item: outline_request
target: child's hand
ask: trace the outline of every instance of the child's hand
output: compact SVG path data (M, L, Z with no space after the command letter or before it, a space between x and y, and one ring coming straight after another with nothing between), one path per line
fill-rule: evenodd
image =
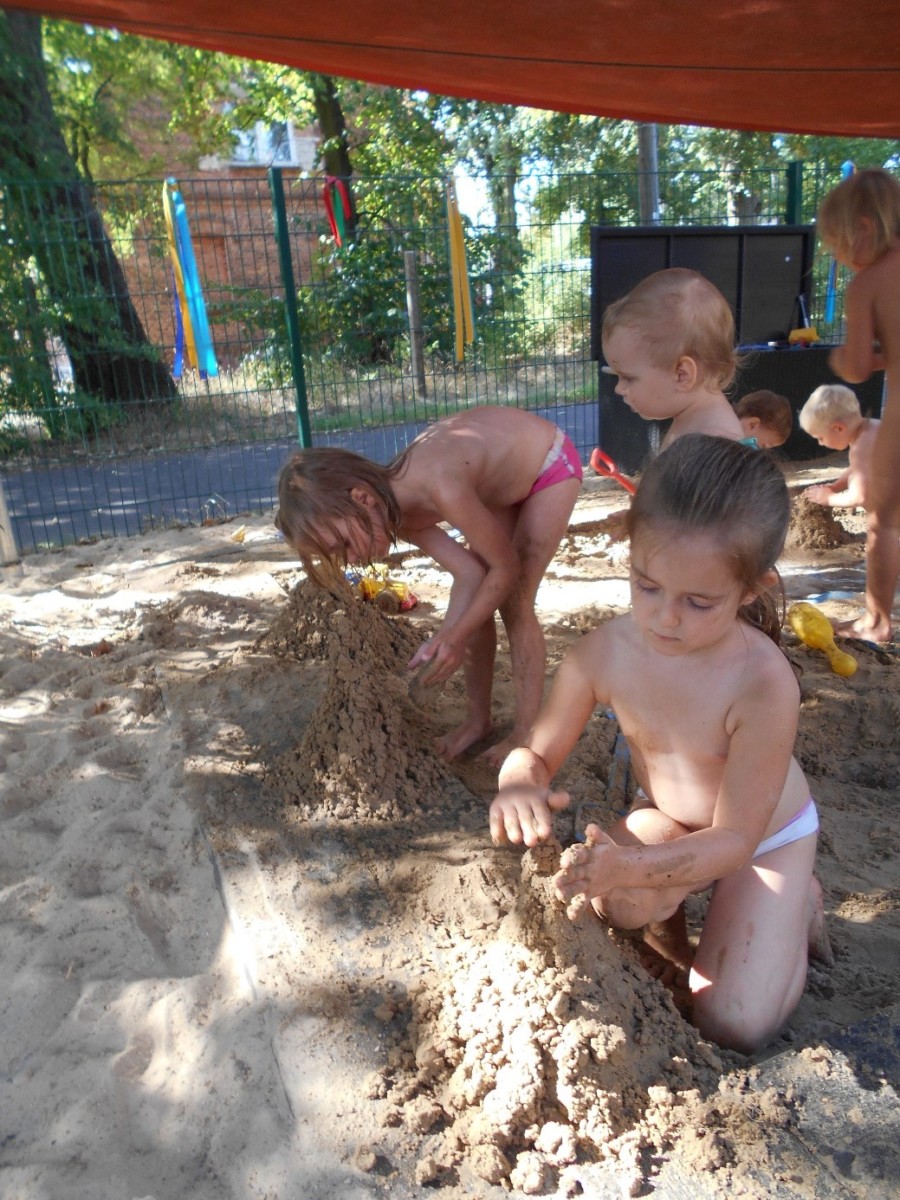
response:
M441 632L421 645L407 665L407 670L413 671L427 663L432 665L419 678L418 683L424 687L429 687L443 682L452 676L462 663L465 650L465 643L460 644L449 634Z
M617 883L611 876L615 861L617 844L594 823L585 829L586 842L569 847L562 855L560 868L553 880L555 890L559 899L567 904L576 896L582 894L591 899L610 891Z
M492 841L497 845L508 843L521 844L532 847L552 836L552 813L567 807L570 798L568 793L524 786L510 786L497 794L490 807L489 816Z
M832 493L831 488L826 485L814 485L805 489L802 494L810 501L814 503L827 506L829 503L829 498Z

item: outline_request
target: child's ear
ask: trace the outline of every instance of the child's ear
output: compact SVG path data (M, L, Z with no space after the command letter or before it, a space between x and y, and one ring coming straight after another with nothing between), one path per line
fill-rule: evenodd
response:
M364 485L357 485L350 489L351 498L358 504L366 508L373 508L376 503L376 498L373 492L369 488Z
M687 355L683 355L675 362L675 378L676 386L679 390L690 391L696 386L699 376L697 364L693 358Z
M761 421L759 417L755 416L741 417L741 423L745 433L749 436L755 435L761 426Z
M779 576L776 568L770 568L761 576L755 587L747 591L741 601L740 607L743 607L753 602L758 596L776 586L779 580Z

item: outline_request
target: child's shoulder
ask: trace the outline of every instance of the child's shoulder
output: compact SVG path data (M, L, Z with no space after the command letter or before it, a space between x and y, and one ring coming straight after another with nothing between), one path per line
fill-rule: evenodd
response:
M775 643L766 633L754 627L747 627L746 635L753 650L743 672L744 682L761 689L764 694L767 688L787 686L792 693L797 692L798 686L795 671L783 648Z
M624 639L630 622L630 613L624 613L601 621L578 638L569 649L566 657L583 658L607 651Z

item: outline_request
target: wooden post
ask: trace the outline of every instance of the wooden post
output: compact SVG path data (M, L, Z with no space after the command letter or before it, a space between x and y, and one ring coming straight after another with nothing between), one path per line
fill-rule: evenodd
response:
M0 472L0 567L8 567L17 564L20 558L6 500L4 478Z
M416 260L416 251L406 250L404 254L404 260L408 317L410 334L411 364L414 386L414 394L417 399L424 399L427 393L423 349L423 332L421 321Z

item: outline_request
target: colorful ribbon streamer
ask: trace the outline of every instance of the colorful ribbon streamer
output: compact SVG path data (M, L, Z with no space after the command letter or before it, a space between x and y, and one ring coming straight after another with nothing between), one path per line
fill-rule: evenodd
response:
M168 178L163 186L163 205L174 279L175 299L174 303L176 338L173 374L176 379L182 375L185 347L189 364L199 371L201 379L218 375L218 367L212 342L211 333L189 230L185 204L174 178Z
M338 247L342 247L346 238L347 222L351 219L352 209L348 189L343 179L329 175L325 178L323 197L326 214L333 237ZM339 206L335 207L334 200L336 192L341 202Z
M466 261L462 222L458 205L455 182L449 178L446 183L447 208L451 277L455 331L456 362L463 361L465 344L472 344L474 340L474 322L472 300Z

